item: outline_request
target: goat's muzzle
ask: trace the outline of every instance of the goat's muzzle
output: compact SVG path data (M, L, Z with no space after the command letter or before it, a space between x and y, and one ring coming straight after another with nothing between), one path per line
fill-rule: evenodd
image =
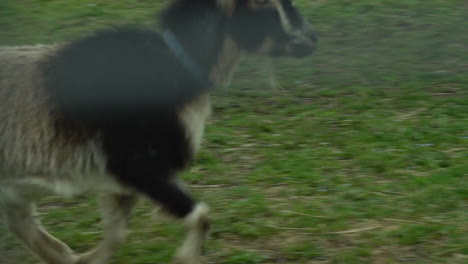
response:
M314 30L308 25L304 25L302 29L289 33L288 41L279 45L274 45L269 54L272 56L282 56L303 57L311 54L315 51L318 42L318 38Z
M288 53L292 56L297 57L301 57L306 56L314 52L317 47L318 39L317 35L314 30L310 26L306 26L300 33L295 36L288 46Z

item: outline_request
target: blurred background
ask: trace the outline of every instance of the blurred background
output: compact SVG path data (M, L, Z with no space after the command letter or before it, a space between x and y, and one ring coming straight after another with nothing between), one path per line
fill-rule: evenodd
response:
M318 30L320 38L319 48L313 56L303 59L267 59L250 56L244 60L229 87L214 92L214 114L207 129L203 149L192 169L183 175L196 196L213 206L213 230L206 251L206 262L227 264L282 263L413 263L468 263L468 109L468 2L464 0L295 0L303 16ZM114 1L80 0L0 0L0 45L26 45L67 41L113 25L134 24L145 27L157 27L154 17L169 1L131 0ZM131 235L112 263L168 263L183 234L181 226L154 220L148 202L140 202L131 224ZM45 226L80 252L91 248L99 238L100 227L94 197L63 198L51 197L41 202ZM39 263L0 225L0 264L26 264ZM269 66L275 74L272 84Z

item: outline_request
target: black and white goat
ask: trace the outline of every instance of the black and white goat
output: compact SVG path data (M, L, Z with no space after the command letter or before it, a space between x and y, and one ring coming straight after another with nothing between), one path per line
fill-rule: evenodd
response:
M277 55L304 56L312 52L316 44L316 37L289 0L175 0L162 15L163 34L147 30L123 28L100 32L70 43L42 46L0 47L0 206L4 213L10 230L32 251L48 264L104 264L124 239L130 213L138 195L146 196L174 216L183 220L188 229L187 236L177 255L178 262L186 264L200 263L200 251L208 229L208 206L194 201L176 179L176 175L188 165L199 148L205 121L210 113L209 88L227 77L243 52ZM104 238L94 251L80 255L75 254L67 245L48 234L35 218L34 203L45 191L68 195L92 192L102 194L102 213L104 225Z

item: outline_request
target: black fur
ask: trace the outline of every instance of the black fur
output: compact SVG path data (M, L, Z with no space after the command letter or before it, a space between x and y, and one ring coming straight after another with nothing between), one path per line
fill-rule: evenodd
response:
M53 99L59 106L61 111L68 118L90 121L106 119L117 119L113 121L130 119L178 105L182 105L208 88L196 80L172 54L166 47L159 34L155 32L138 29L125 28L100 32L90 37L79 40L67 46L56 55L51 62L48 74L48 85L52 90Z
M177 115L181 107L200 95L207 92L208 86L196 79L170 51L159 33L147 30L128 28L123 28L99 32L89 37L83 38L61 48L49 61L44 73L46 86L50 91L50 102L57 120L57 133L72 142L82 143L99 136L107 159L107 170L123 183L136 189L162 204L175 215L183 217L192 210L194 201L174 183L175 174L187 166L192 158L192 151L186 136L186 132ZM225 34L231 34L244 50L254 51L268 35L279 43L289 41L288 36L283 30L278 16L273 9L254 13L246 7L246 1L239 6L232 18L227 16L217 5L215 0L179 0L172 4L161 17L164 29L172 31L206 76L217 62Z
M190 212L194 202L172 184L172 177L186 166L191 159L191 151L185 135L185 131L177 115L177 109L205 91L208 87L197 81L173 56L167 49L158 33L136 29L121 29L102 32L75 42L61 50L49 63L47 74L47 87L51 89L51 99L59 115L58 124L67 124L57 127L63 129L59 133L74 134L63 130L68 128L74 131L80 131L91 137L98 135L102 138L103 146L107 159L107 169L121 181L148 195L178 216L183 216Z
M46 73L46 87L50 88L51 100L57 119L57 133L69 138L79 138L81 143L99 135L107 158L107 169L123 183L133 187L161 204L175 215L181 217L187 215L193 208L193 200L174 183L175 174L187 166L193 157L185 130L177 115L177 111L184 105L203 93L209 88L206 84L198 81L169 50L159 34L153 31L130 28L121 28L99 32L92 36L81 39L63 47L48 62ZM200 4L186 17L185 5L174 4L166 13L163 19L164 27L173 31L184 47L192 57L206 76L216 61L223 37L220 12L216 13L215 5ZM207 14L204 18L200 14Z

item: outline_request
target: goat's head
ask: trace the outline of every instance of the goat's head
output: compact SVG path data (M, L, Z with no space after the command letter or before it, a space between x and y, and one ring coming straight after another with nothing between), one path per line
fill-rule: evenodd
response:
M252 52L277 56L283 55L300 57L312 53L317 44L317 37L311 27L301 16L290 0L217 0L219 5L230 19L228 19L230 34L239 45L241 49Z

